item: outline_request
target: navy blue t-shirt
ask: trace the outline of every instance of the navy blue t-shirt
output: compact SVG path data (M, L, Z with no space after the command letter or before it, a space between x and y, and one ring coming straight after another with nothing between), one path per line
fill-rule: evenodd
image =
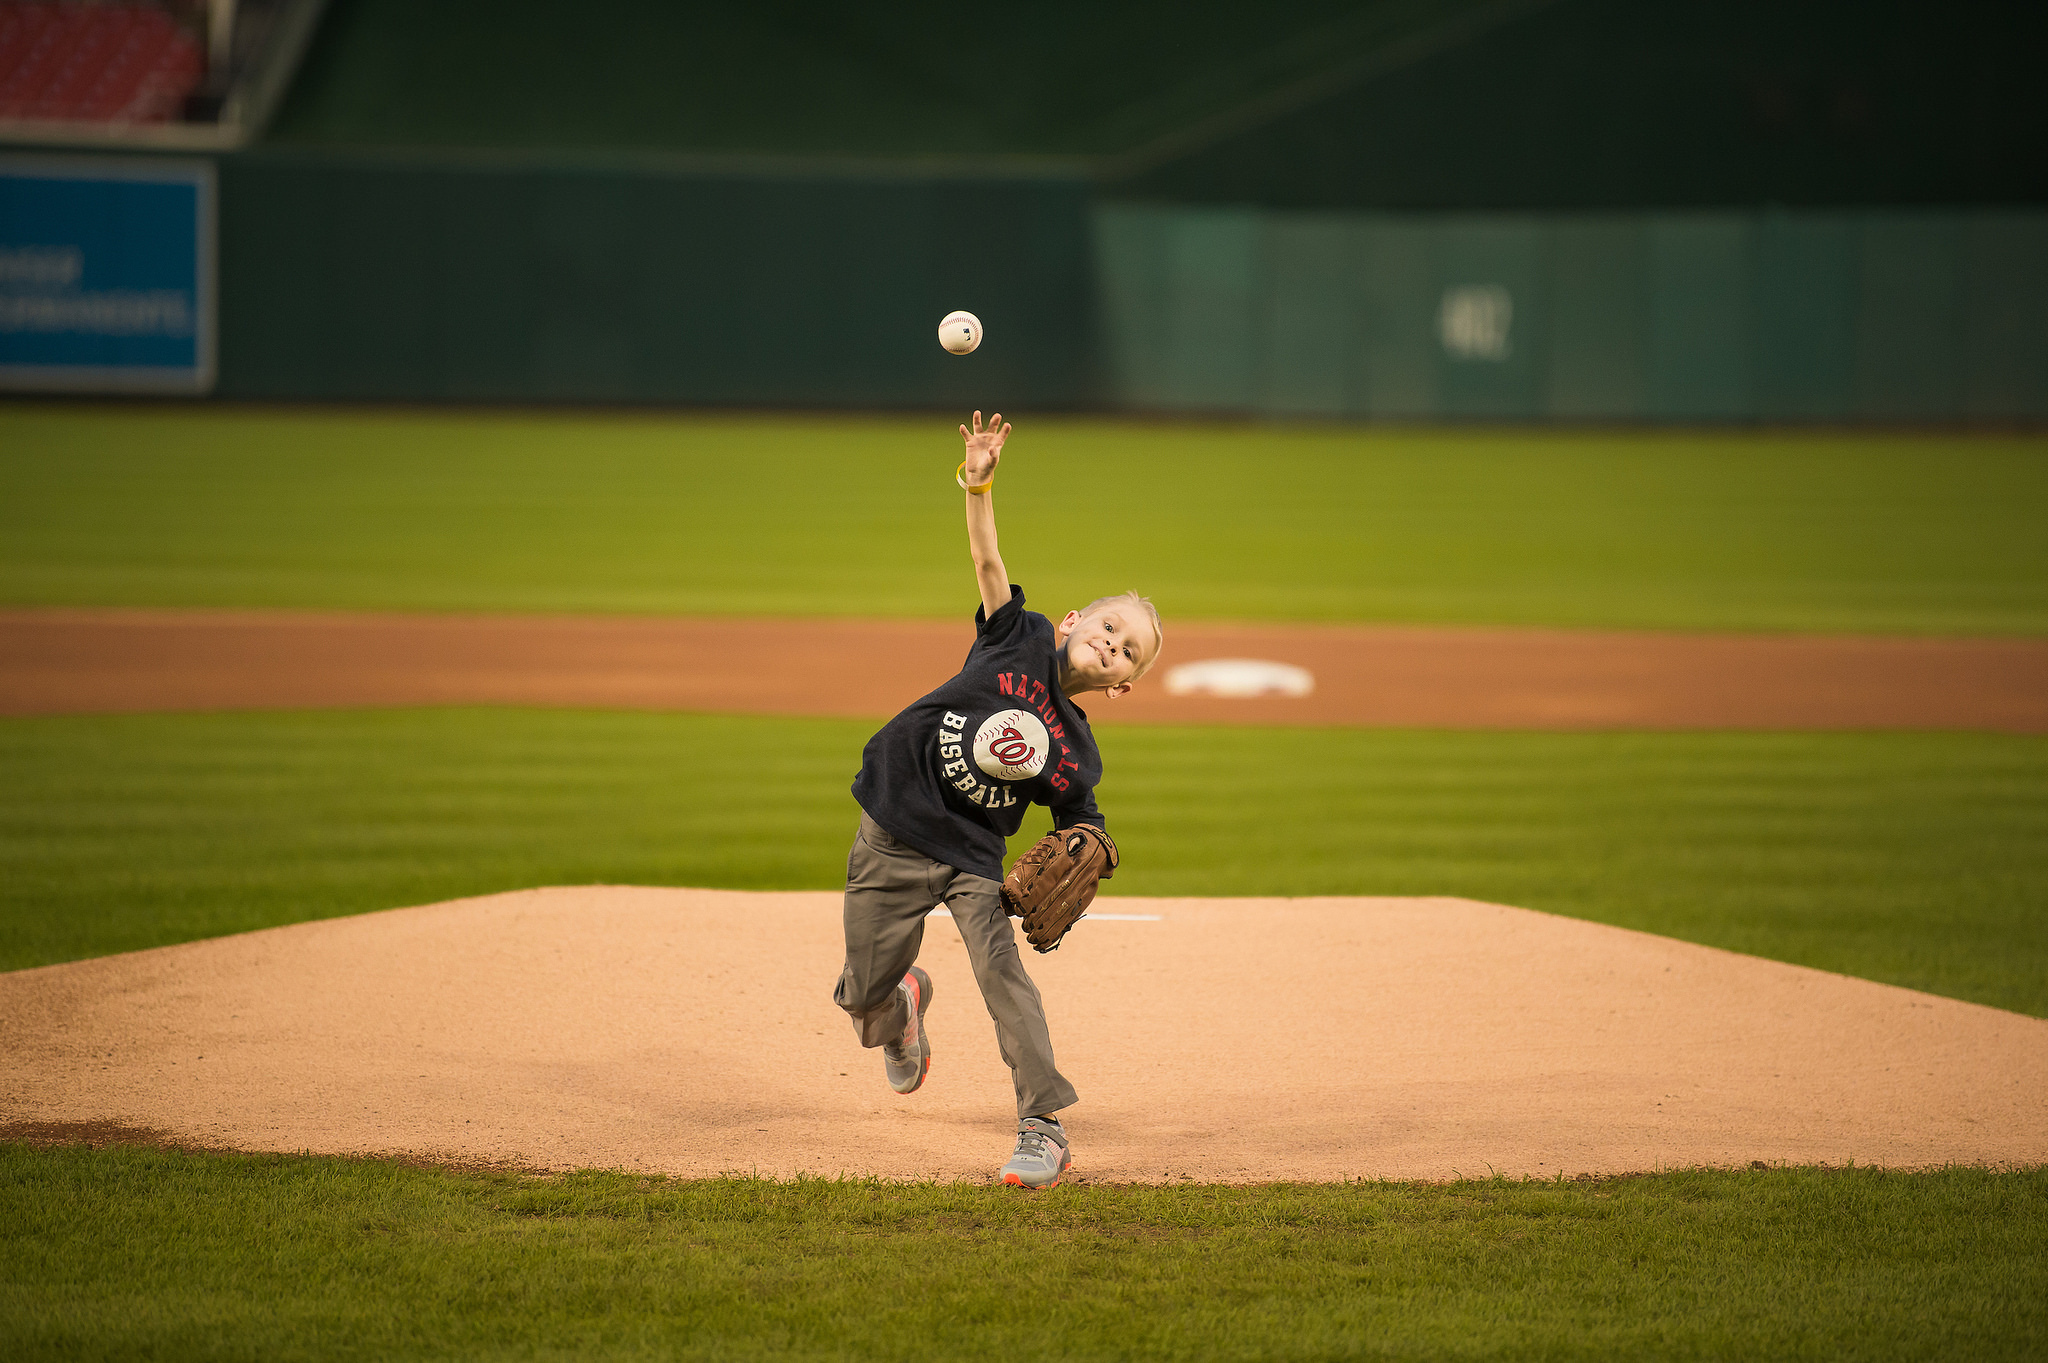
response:
M1000 881L1006 838L1017 831L1029 803L1050 806L1056 828L1082 823L1104 826L1092 794L1101 777L1101 762L1085 713L1061 692L1054 628L1045 616L1024 610L1024 590L1012 583L1010 600L989 617L976 608L977 637L958 676L903 710L868 742L852 792L864 810L890 834L943 864Z

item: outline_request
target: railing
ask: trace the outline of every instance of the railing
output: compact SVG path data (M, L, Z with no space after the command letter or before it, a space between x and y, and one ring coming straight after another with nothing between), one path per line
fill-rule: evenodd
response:
M325 0L209 0L202 32L186 28L161 7L141 3L107 4L4 1L0 6L0 145L209 150L233 150L251 141L273 113L316 27Z

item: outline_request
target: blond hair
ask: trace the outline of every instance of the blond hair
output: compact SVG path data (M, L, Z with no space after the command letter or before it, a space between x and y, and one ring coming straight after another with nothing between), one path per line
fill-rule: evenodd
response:
M1140 609L1153 626L1155 633L1155 646L1150 655L1143 660L1131 676L1133 681L1143 676L1151 667L1163 650L1163 628L1158 611L1150 599L1133 590L1124 593L1098 598L1080 610L1079 615L1085 619L1100 610L1115 605L1124 605Z

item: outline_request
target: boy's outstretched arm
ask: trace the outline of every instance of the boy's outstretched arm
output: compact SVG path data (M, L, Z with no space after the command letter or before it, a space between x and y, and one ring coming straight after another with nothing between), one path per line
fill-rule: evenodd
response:
M968 488L965 511L971 553L985 616L991 616L1010 600L1010 581L999 552L992 506L992 482L1010 427L997 412L984 429L981 412L974 412L972 431L965 424L959 428L965 443L965 462L961 477Z

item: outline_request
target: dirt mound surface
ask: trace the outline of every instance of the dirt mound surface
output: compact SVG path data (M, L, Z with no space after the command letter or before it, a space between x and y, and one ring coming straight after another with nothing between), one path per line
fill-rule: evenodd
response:
M492 703L884 718L953 675L973 638L965 622L733 620L156 611L0 611L0 714ZM1090 704L1096 723L1221 723L1555 729L1920 728L2048 732L2048 640L1963 639L1448 628L1170 625L1164 665L1125 699ZM1315 680L1312 693L1241 698L1170 694L1167 673L1180 662L1247 657L1305 668Z
M1113 1182L1607 1173L1766 1161L1891 1164L2048 1163L2048 1021L1552 915L1456 899L1345 898L1232 900L1113 898L1062 949L1029 962L1045 995L1062 1066L1083 1094L1068 1116L1082 1177ZM732 1171L987 1179L1008 1154L1015 1124L1010 1085L957 934L943 916L929 921L922 962L935 980L933 1075L921 1093L898 1098L829 998L841 953L839 895L589 887L536 890L333 920L0 976L0 1132L145 1129L163 1139L255 1150L392 1154L451 1163L610 1167L696 1176Z

